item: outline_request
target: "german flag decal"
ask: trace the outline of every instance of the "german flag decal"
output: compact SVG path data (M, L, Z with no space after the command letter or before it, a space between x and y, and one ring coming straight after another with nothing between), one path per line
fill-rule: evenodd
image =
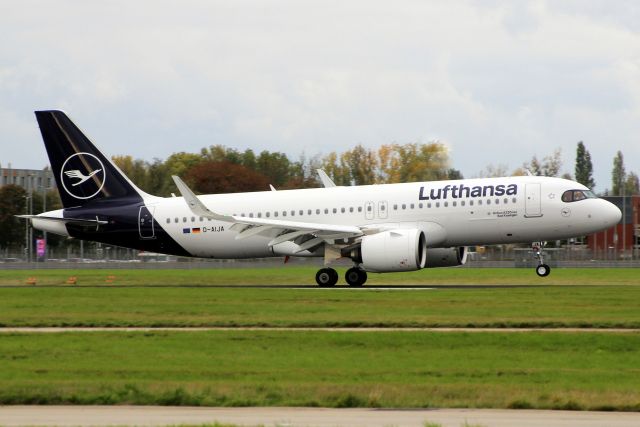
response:
M191 230L193 234L197 234L201 232L201 228L192 228L192 230Z

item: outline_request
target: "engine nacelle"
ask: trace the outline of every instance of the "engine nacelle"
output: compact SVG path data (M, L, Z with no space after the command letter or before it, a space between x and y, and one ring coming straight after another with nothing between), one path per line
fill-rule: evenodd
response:
M427 252L425 234L419 229L396 229L363 237L356 256L351 258L359 258L362 268L370 272L387 272L410 271L418 270L425 267Z
M426 268L445 267L457 266L465 264L467 256L467 252L466 247L452 247L450 248L431 248L427 250L426 257Z

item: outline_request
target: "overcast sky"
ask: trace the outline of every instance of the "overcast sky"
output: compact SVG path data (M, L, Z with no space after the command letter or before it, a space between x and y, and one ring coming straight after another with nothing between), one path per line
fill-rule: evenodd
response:
M39 169L48 163L33 113L37 109L64 109L106 154L127 154L149 160L180 151L198 152L201 147L218 144L241 149L283 151L293 159L347 149L359 143L374 149L385 143L441 140L449 146L453 165L467 177L475 176L489 164L506 164L511 171L535 155L542 157L561 147L565 171L573 173L576 143L582 139L593 156L597 192L610 187L611 162L617 150L624 152L627 169L640 173L640 1L520 1L247 1L0 1L0 164Z

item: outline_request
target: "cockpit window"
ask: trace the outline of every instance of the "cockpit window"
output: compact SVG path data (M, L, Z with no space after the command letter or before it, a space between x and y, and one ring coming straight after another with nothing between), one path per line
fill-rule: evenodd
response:
M592 191L588 190L569 190L564 192L562 196L562 202L573 202L582 200L590 198L598 198Z

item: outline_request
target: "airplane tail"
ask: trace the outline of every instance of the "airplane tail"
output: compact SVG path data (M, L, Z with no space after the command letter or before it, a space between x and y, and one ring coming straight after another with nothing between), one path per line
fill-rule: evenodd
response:
M64 112L55 110L37 111L35 113L45 145L64 208L79 207L97 199L115 198L122 199L142 199L147 195L135 186L114 163L101 152L83 133Z

